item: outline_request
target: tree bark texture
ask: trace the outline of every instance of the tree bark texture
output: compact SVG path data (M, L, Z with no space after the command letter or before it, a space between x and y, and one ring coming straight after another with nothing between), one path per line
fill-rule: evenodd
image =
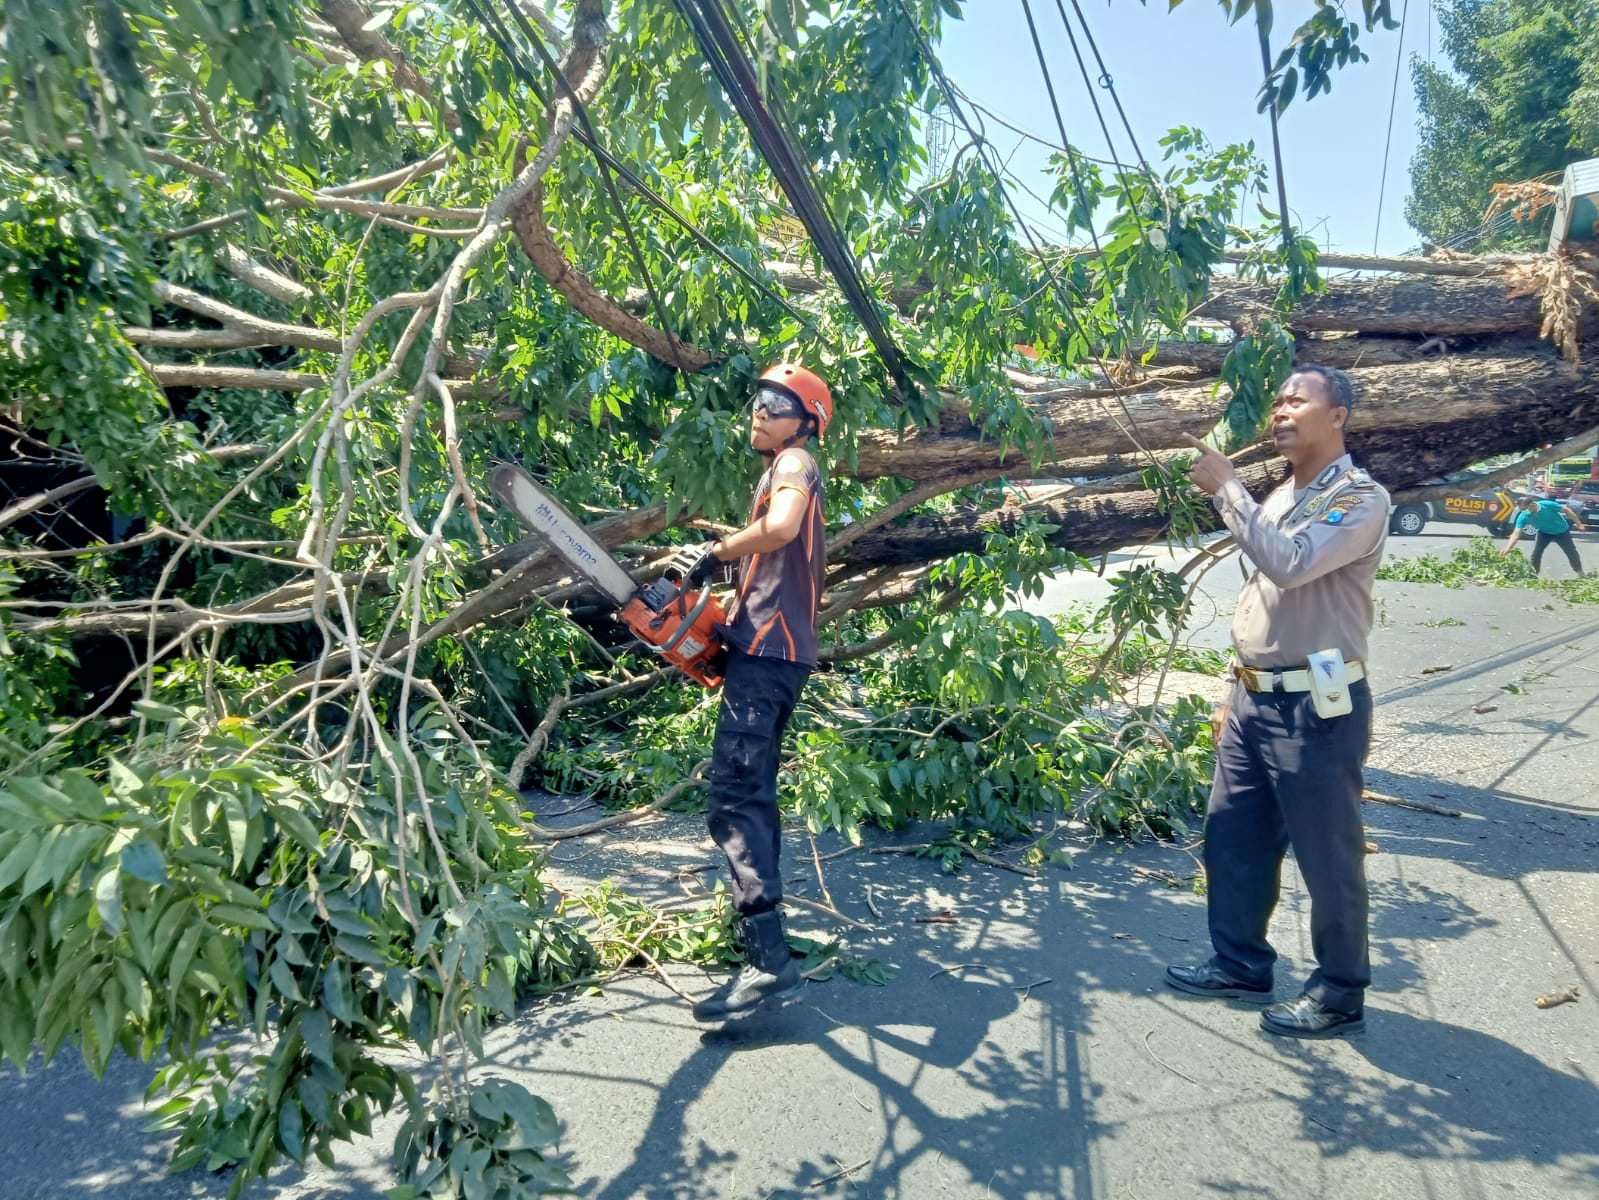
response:
M1537 295L1510 298L1511 281L1503 275L1487 275L1477 278L1434 276L1337 280L1322 293L1301 301L1285 320L1296 331L1350 331L1395 335L1458 335L1538 332L1541 320ZM1275 288L1217 278L1212 283L1211 296L1196 309L1195 315L1234 323L1283 318L1271 311Z
M1351 370L1359 404L1350 426L1351 446L1374 445L1393 449L1397 468L1422 472L1412 482L1461 467L1489 455L1524 449L1579 432L1599 399L1599 376L1587 369L1575 372L1548 346L1532 346L1528 355L1505 358L1487 351ZM876 430L861 434L855 478L896 476L921 482L983 469L999 473L1049 474L1052 463L1180 447L1183 433L1203 435L1217 418L1220 404L1210 383L1119 396L1084 395L1082 389L1064 388L1028 397L1037 411L1051 422L1054 438L1036 469L1016 449L1002 455L999 443L985 439L959 405L947 406L937 427L899 435Z

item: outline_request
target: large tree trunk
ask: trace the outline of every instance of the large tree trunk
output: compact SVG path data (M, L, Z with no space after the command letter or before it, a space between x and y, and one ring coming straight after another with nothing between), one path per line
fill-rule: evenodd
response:
M1599 375L1574 371L1550 352L1535 358L1502 359L1489 356L1458 356L1401 367L1374 368L1354 373L1360 398L1351 417L1348 444L1352 455L1392 492L1411 488L1472 462L1585 432L1599 423ZM989 531L1011 531L1025 515L1059 526L1050 541L1088 555L1157 536L1167 523L1152 491L1071 494L1039 504L1010 503L988 512L918 517L868 533L843 550L837 561L854 569L927 561L957 553L980 550ZM1243 473L1256 492L1281 475L1282 462Z
M1575 433L1590 424L1599 398L1599 376L1590 370L1573 371L1551 348L1517 345L1531 354L1506 358L1487 351L1351 370L1359 401L1350 428L1354 447L1394 447L1394 462L1429 476L1452 470L1490 454L1525 449ZM1028 397L1039 413L1050 420L1055 436L1036 471L1016 449L1003 454L956 404L946 408L938 427L903 435L873 431L862 435L854 477L868 479L892 475L921 482L986 469L998 473L1047 474L1050 463L1182 446L1182 434L1204 434L1217 417L1220 402L1209 383L1127 395L1107 395L1069 387Z
M1388 334L1465 335L1536 332L1540 324L1539 299L1535 294L1511 298L1511 281L1501 274L1472 279L1435 276L1339 280L1322 293L1302 301L1286 319L1293 329L1305 331L1353 331ZM1218 279L1213 282L1212 293L1195 314L1232 323L1253 319L1283 319L1270 309L1276 288Z

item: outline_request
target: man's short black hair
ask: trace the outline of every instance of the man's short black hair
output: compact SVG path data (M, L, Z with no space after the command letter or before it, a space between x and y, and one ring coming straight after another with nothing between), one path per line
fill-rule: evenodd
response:
M1292 374L1310 374L1319 378L1323 384L1329 399L1336 406L1341 406L1351 411L1355 406L1355 392L1352 382L1346 373L1337 368L1318 364L1302 364L1294 367Z

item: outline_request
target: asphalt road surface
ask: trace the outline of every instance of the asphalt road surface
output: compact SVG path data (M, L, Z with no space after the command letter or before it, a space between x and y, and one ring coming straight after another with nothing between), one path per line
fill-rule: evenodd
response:
M900 968L887 987L820 982L781 1014L707 1032L660 982L634 977L596 996L541 1003L492 1032L490 1070L518 1078L551 1102L568 1128L559 1152L582 1195L595 1198L925 1197L1128 1200L1159 1197L1570 1198L1599 1195L1599 752L1599 608L1568 607L1536 591L1382 584L1372 657L1378 708L1369 787L1462 813L1457 818L1368 803L1375 970L1365 1037L1329 1043L1285 1043L1258 1032L1254 1009L1186 997L1161 986L1162 965L1206 956L1203 903L1189 883L1195 864L1180 847L1095 842L1076 828L1063 831L1075 862L1034 879L971 865L948 877L927 859L857 851L823 866L837 906L872 930L849 930L850 951ZM13 1199L220 1197L226 1177L163 1174L164 1141L144 1132L146 1068L122 1061L96 1086L69 1052L48 1070L0 1075L0 1198ZM651 895L681 895L680 869L716 863L697 819L671 815L596 845L562 844L553 870L571 880L611 877ZM390 1123L345 1153L339 1170L282 1171L253 1195L287 1198L381 1196ZM1310 967L1307 895L1290 862L1272 932L1281 954L1278 995L1289 996ZM1238 574L1230 562L1212 572L1196 613L1196 641L1223 645ZM807 840L787 838L792 893L818 895ZM1092 603L1103 581L1077 575L1051 588L1048 604ZM1460 533L1391 540L1390 553L1447 552ZM673 968L672 979L697 996L716 983L692 968ZM1573 985L1579 1002L1540 1010L1536 997ZM822 933L827 923L799 914L797 931ZM955 924L917 921L949 909Z

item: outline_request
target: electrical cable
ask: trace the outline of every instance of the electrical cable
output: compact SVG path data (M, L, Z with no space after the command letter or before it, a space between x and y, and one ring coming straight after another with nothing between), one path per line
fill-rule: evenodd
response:
M905 363L859 273L859 268L820 197L808 163L802 159L774 113L782 110L775 97L769 105L762 97L756 75L718 0L673 0L674 6L682 15L759 151L805 227L896 384L907 394L916 390L907 373Z
M1089 200L1075 153L1070 148L1070 144L1050 73L1038 33L1031 8L1030 0L1021 0L1031 39L1063 145L1067 147L1065 154L1091 242L1097 255L1103 254L1094 225L1094 212Z
M780 306L803 325L807 332L815 333L814 319L797 308L785 297L730 254L704 230L681 212L623 162L617 158L587 129L580 127L572 131L573 138L585 146L603 166L607 167L649 204L671 219L700 245L731 268L761 293ZM514 72L547 109L550 104L550 97L511 47L509 37L496 16L486 12L478 0L466 0L504 56Z
M962 89L956 86L955 93L977 112L992 119L998 124L1014 133L1047 149L1064 153L1066 148L1016 124L990 108L976 101ZM1099 157L1079 152L1079 157L1086 161L1108 166L1129 168L1131 164L1125 164L1110 158ZM931 111L920 106L911 106L931 117Z
M1117 158L1117 151L1085 61L1082 55L1073 29L1067 17L1062 0L1056 0L1056 6L1081 75L1098 123L1112 158ZM1137 224L1140 241L1145 247L1149 246L1144 220L1135 207L1128 205ZM1128 176L1118 167L1116 174L1126 196L1131 197L1131 189Z
M1022 217L1000 171L989 156L990 143L973 126L958 98L960 94L949 79L919 24L906 6L905 0L894 1L909 25L930 71L946 100L977 148L980 157L994 178L1002 200L1033 251L1034 257L1054 290L1068 322L1082 342L1086 352L1107 380L1111 377L1102 358L1077 315L1072 303L1071 291L1056 272L1039 244L1036 234Z
M1277 106L1274 97L1268 108L1270 122L1284 249L1290 244L1292 237L1282 160L1281 145L1278 126ZM1264 75L1264 79L1269 80L1272 73L1272 64L1268 33L1264 27L1259 27L1259 43Z
M1078 0L1070 0L1100 71L1099 84L1109 92L1142 170L1153 178L1153 172L1146 157L1142 151L1115 87L1114 80L1107 68ZM1063 9L1061 14L1064 23L1066 19Z
M1393 129L1397 103L1397 91L1402 64L1405 30L1408 17L1409 0L1404 0L1400 25L1386 134L1373 241L1373 255L1377 255L1383 212L1383 208Z

